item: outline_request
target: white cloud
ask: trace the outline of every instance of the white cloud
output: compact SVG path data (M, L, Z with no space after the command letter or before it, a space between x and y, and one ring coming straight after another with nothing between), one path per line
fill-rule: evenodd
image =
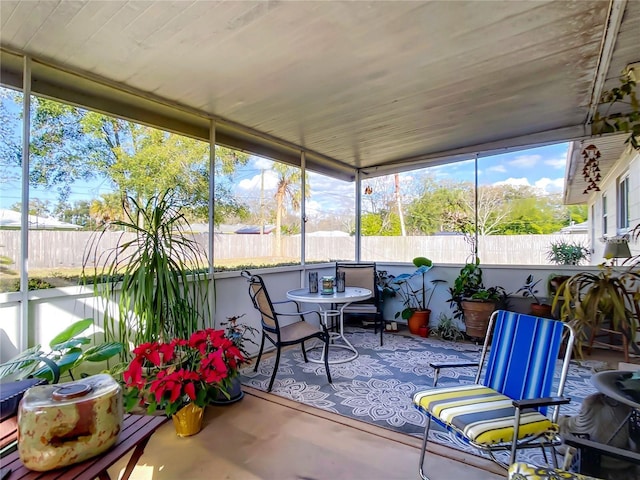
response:
M308 216L313 217L322 214L323 210L325 210L320 202L315 201L311 200L307 200L305 204L306 208L306 212Z
M254 166L256 169L263 169L268 170L272 168L274 163L273 161L261 157L257 157L255 161Z
M520 155L514 158L512 161L508 162L510 166L517 168L531 168L535 166L538 162L538 161L542 159L542 155L534 154L532 155Z
M491 172L506 173L507 171L506 167L504 165L500 164L501 165L497 165L490 167L486 168L487 172Z
M532 185L526 177L519 178L509 178L503 181L496 182L492 185L495 185L527 186L533 187L545 193L557 193L562 192L564 185L564 179L562 178L551 179L546 177L538 180Z
M244 179L240 181L237 185L238 189L250 191L260 190L262 181L261 174L258 174L249 179ZM265 170L264 175L264 190L274 190L277 186L278 178L276 173L270 170Z
M528 179L525 177L520 178L516 178L510 177L512 178L506 178L508 179L502 181L496 182L492 185L501 185L522 186L531 186Z
M564 169L566 165L566 157L558 157L556 158L550 158L544 161L544 164L550 166L555 169Z
M546 177L540 179L535 182L536 187L549 193L557 193L562 191L564 186L564 179L562 178L551 179Z

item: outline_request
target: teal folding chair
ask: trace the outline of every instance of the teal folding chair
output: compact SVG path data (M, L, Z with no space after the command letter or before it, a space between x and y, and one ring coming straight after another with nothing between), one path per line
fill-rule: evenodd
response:
M562 397L574 340L574 332L568 324L559 321L506 311L495 311L491 317L479 363L451 364L430 364L435 370L434 383L435 387L441 368L478 365L478 370L474 384L425 390L415 394L413 398L414 405L427 416L419 467L420 477L428 479L424 471L424 462L430 426L432 420L458 436L465 442L489 454L494 461L506 468L515 461L517 448L541 448L546 459L545 447L551 447L554 465L558 467L554 447L561 443L556 423L560 404L570 403L570 399ZM510 451L510 461L502 462L494 456L496 451ZM560 373L555 396L550 396L554 383L554 374L558 368ZM562 361L558 361L561 345L565 337L567 341ZM551 416L547 415L547 407L551 407Z

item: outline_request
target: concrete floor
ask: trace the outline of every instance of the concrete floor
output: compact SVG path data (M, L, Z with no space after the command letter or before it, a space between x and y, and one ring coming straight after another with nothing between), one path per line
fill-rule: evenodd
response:
M153 436L132 475L131 480L162 480L235 479L239 480L268 479L281 480L350 479L385 480L418 478L419 439L322 411L246 387L245 396L239 403L223 407L207 407L203 430L195 436L184 438L176 437L172 422L165 423ZM427 455L427 470L432 480L470 479L479 480L494 480L507 478L505 471L488 460L434 444ZM126 458L108 470L112 478L118 478L126 463Z
M207 408L203 430L193 437L181 438L176 436L172 422L167 422L153 436L132 475L131 480L252 480L256 479L335 480L385 480L418 478L418 466L420 451L420 439L317 409L248 387L243 387L246 394L243 400L233 405ZM506 471L489 460L430 442L425 469L432 480L470 479L475 480L494 480L506 478ZM585 355L585 360L600 360L608 363L608 368L617 369L623 355L619 352L594 349L591 355ZM126 464L126 458L108 470L112 478L119 478ZM630 362L637 363L638 357Z

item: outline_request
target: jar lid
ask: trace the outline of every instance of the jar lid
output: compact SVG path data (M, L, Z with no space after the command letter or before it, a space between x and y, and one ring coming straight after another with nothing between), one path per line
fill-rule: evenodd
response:
M104 395L112 395L119 394L121 388L118 382L114 378L107 374L98 374L78 380L70 382L50 385L35 386L26 391L21 403L21 407L24 411L54 404L58 406L70 403L74 403L88 401Z
M90 385L83 383L77 383L73 384L69 384L58 388L52 392L52 398L59 401L64 400L81 397L91 392L92 388Z

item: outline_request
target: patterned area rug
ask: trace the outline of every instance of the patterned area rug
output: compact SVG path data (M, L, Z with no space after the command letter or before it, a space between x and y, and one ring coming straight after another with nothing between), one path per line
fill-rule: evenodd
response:
M328 384L323 364L305 363L299 345L282 351L278 373L271 393L311 406L407 434L422 437L426 417L413 407L412 397L415 392L432 388L434 372L429 363L438 362L474 361L479 359L481 347L473 344L448 342L437 339L398 334L385 336L383 348L379 344L379 336L372 331L359 328L350 328L346 336L360 354L355 360L330 366L333 383ZM572 362L564 393L572 399L571 405L563 406L562 415L572 415L578 412L582 399L596 391L590 381L590 376L600 365L593 362ZM253 365L242 370L242 384L266 391L273 370L275 355L262 358L258 371L253 373ZM441 370L438 386L448 386L473 382L476 370L472 367ZM478 455L478 451L470 447L432 422L430 441ZM519 459L539 464L545 463L540 451L535 449L519 455ZM349 354L345 350L337 348L330 351L330 359ZM319 358L321 348L308 353L309 358Z

